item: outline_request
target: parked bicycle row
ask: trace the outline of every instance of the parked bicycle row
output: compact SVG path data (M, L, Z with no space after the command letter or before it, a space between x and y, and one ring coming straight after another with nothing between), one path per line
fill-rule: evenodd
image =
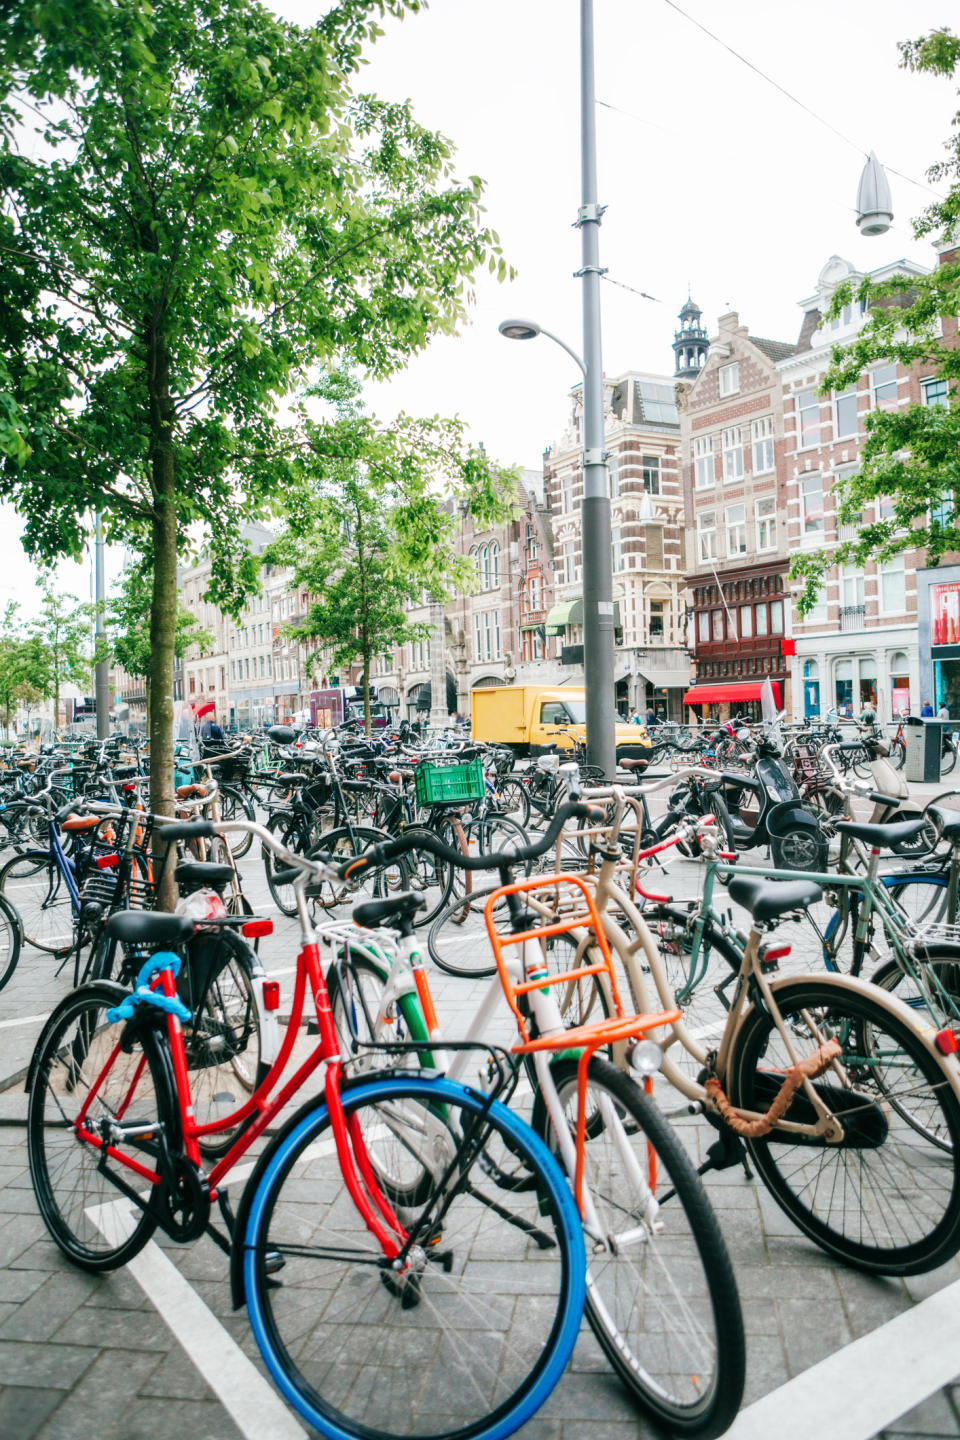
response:
M584 1316L641 1412L675 1435L718 1436L734 1419L744 1388L745 1344L734 1270L698 1172L739 1167L758 1178L800 1231L835 1259L876 1275L922 1274L960 1251L960 936L956 928L960 803L904 816L905 801L879 788L881 754L840 741L818 748L815 775L827 802L802 793L772 726L742 744L736 762L684 764L656 779L643 759L612 785L548 756L518 771L491 748L304 736L274 727L259 754L234 749L182 763L176 816L150 815L131 776L110 799L81 793L59 804L57 765L41 792L46 844L10 857L0 879L19 939L73 965L74 987L49 1018L30 1062L27 1142L34 1187L49 1232L70 1261L103 1272L128 1262L158 1229L183 1244L208 1236L227 1253L235 1304L245 1304L265 1366L289 1403L325 1436L504 1436L526 1422L561 1379ZM289 1012L280 1024L277 939L243 892L258 846L272 899L302 933ZM428 959L448 976L490 981L465 1031L447 1034ZM674 856L698 860L698 897L671 897ZM181 896L175 915L152 908L169 866ZM740 853L794 835L767 863L745 866ZM685 1132L698 1116L708 1131L699 1167ZM238 1190L237 1164L263 1138L251 1175Z

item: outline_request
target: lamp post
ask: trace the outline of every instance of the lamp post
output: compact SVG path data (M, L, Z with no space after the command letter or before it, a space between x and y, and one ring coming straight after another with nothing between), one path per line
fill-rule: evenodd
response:
M582 280L583 358L558 337L531 321L507 320L499 326L500 333L511 339L530 339L542 333L560 345L578 364L583 374L584 423L583 436L584 493L581 514L586 725L588 762L601 768L608 780L615 775L614 636L610 504L604 444L603 384L600 311L599 227L604 209L597 200L596 124L593 0L580 0L581 202L576 223L581 233L581 267L576 276Z

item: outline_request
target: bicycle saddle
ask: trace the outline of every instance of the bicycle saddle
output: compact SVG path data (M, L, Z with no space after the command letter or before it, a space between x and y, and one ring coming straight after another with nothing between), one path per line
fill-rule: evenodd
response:
M175 868L174 877L178 884L193 887L208 886L218 889L231 882L235 872L231 865L212 862L189 861L180 863Z
M882 824L845 820L836 822L836 829L841 835L846 834L854 838L861 840L872 848L887 848L906 842L916 837L924 827L925 822L921 816L907 821Z
M359 903L353 908L352 917L355 923L366 928L376 928L382 925L388 925L392 928L405 929L419 909L426 908L426 901L422 896L409 892L403 892L395 896Z
M750 913L756 921L761 923L771 921L790 911L806 907L822 898L822 889L816 882L804 879L786 882L738 875L730 881L727 887L731 899Z
M137 945L172 945L185 942L193 936L195 929L194 920L167 912L127 910L118 912L111 916L104 928L106 934L124 944Z

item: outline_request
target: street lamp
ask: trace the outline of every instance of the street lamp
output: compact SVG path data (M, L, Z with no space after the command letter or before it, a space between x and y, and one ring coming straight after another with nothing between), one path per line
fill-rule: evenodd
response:
M505 320L498 329L509 339L531 339L542 333L555 341L576 361L583 375L583 453L584 493L581 513L585 689L588 763L599 767L608 780L615 775L614 684L614 620L610 503L604 444L604 409L599 286L601 274L598 234L603 212L597 198L596 119L593 0L580 0L581 203L576 223L581 233L582 265L576 277L582 279L583 357L534 321Z

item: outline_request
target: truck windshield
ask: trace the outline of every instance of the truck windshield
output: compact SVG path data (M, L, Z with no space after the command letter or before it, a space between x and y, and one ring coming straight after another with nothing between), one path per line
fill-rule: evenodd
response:
M585 700L578 700L566 699L563 703L572 722L576 724L586 724L586 713Z

